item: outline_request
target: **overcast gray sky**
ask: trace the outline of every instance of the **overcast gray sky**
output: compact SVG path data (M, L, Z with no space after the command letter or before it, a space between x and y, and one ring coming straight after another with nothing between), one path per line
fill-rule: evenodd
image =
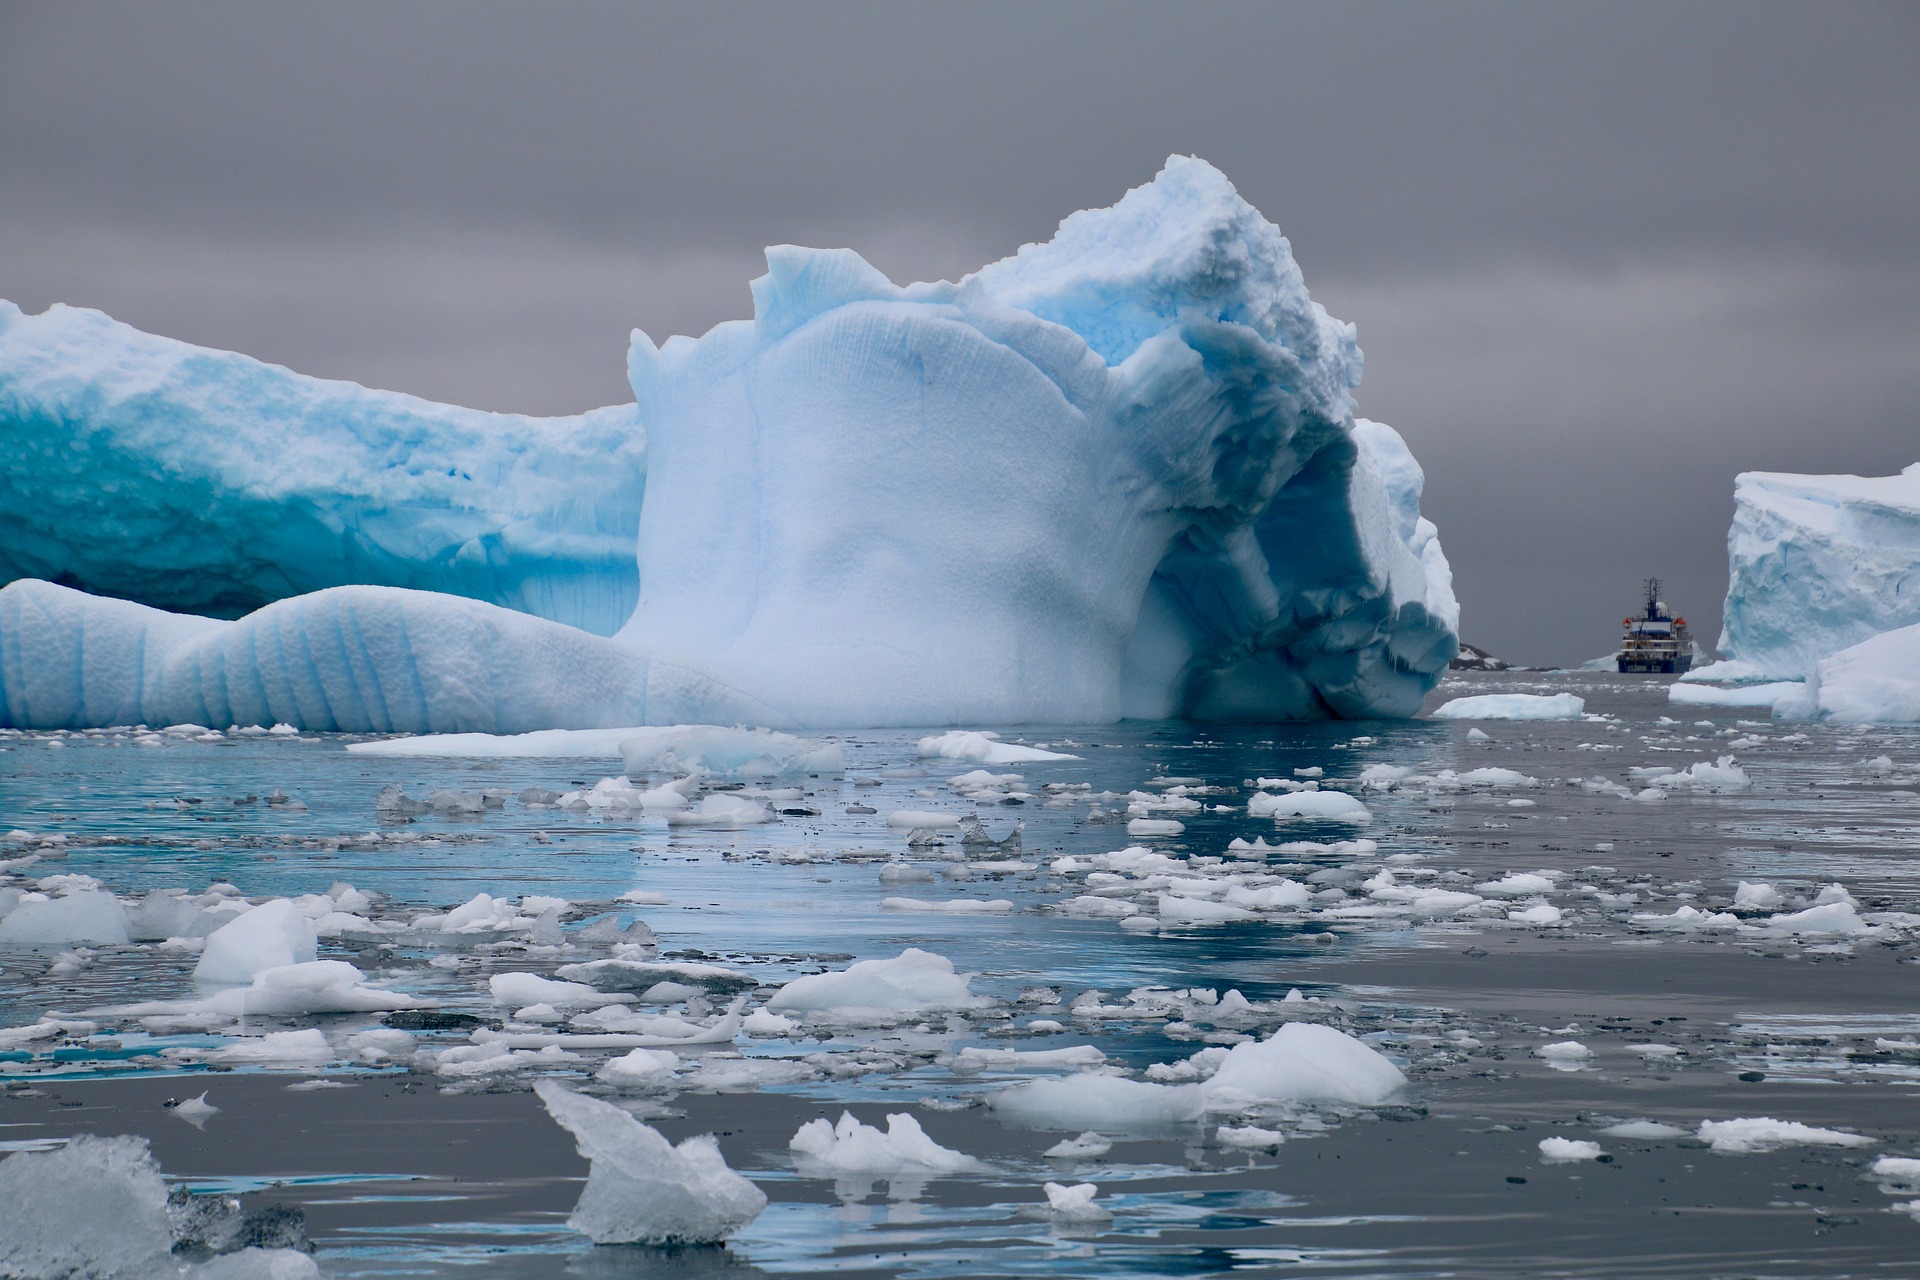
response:
M557 414L630 398L622 365L629 328L692 333L751 311L746 287L768 242L855 247L898 280L955 276L1050 233L1060 217L1150 179L1170 151L1205 155L1289 235L1316 299L1357 326L1367 359L1360 411L1401 429L1428 471L1427 504L1454 564L1466 638L1521 662L1573 662L1608 650L1645 574L1711 639L1717 632L1733 474L1748 469L1889 473L1920 459L1920 12L1914 4L1300 4L636 5L19 3L0 1L0 293L35 311L56 300L99 307L141 328L367 384L488 408Z

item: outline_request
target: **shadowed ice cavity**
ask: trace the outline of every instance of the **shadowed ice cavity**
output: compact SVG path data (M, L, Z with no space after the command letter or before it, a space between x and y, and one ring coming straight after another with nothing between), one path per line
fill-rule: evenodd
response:
M639 604L612 639L477 601L388 587L341 587L277 602L232 624L185 618L28 581L0 589L0 688L8 724L50 727L133 722L288 723L319 730L496 732L705 721L804 727L1111 721L1124 715L1254 718L1413 714L1456 648L1457 610L1433 526L1418 516L1420 471L1395 432L1350 416L1361 362L1353 331L1310 301L1286 240L1203 161L1181 157L1112 208L1073 214L1055 235L962 281L896 286L852 251L775 247L753 289L756 317L656 347L636 332L628 365L646 435L645 498L638 515Z

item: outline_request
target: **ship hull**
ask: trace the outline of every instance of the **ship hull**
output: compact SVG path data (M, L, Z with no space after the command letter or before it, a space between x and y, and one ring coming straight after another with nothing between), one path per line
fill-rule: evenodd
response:
M1652 674L1683 674L1689 671L1692 665L1692 654L1685 654L1680 656L1659 658L1641 657L1617 659L1618 671L1623 674L1635 673Z

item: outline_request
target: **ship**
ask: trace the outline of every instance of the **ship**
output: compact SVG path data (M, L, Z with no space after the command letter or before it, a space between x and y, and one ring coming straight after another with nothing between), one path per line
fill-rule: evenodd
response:
M1645 581L1645 602L1642 616L1623 619L1624 634L1621 647L1616 656L1618 671L1623 673L1684 674L1693 663L1693 644L1685 619L1673 617L1660 597L1660 579L1650 578Z

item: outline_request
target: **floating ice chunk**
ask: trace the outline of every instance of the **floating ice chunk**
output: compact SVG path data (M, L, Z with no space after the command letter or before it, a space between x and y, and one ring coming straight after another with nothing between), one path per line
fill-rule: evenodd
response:
M960 1152L939 1145L926 1135L914 1116L903 1113L888 1114L886 1133L862 1123L845 1111L836 1125L820 1118L804 1124L789 1142L801 1172L815 1177L824 1174L849 1174L952 1173L979 1169L979 1161Z
M1346 793L1330 790L1320 790L1279 795L1257 792L1249 799L1248 812L1251 817L1282 819L1296 818L1321 820L1365 825L1372 822L1373 814L1361 801Z
M232 1041L210 1054L210 1061L226 1064L252 1064L287 1067L316 1066L332 1061L336 1057L323 1032L315 1028L270 1032L261 1037Z
M1129 820L1126 830L1130 837L1148 838L1177 836L1184 832L1186 826L1178 820L1137 817Z
M1863 1135L1763 1117L1701 1122L1696 1134L1716 1152L1731 1153L1761 1152L1794 1145L1821 1145L1851 1147L1871 1145L1874 1140Z
M889 827L901 830L945 830L958 828L961 824L960 815L945 812L926 810L902 809L890 813L886 821Z
M953 914L1005 914L1013 910L1013 901L1006 899L951 899L935 901L903 896L891 896L881 899L881 909L894 911Z
M970 974L956 973L950 959L916 948L909 948L896 958L859 961L844 970L802 977L785 984L767 1003L768 1009L799 1011L859 1010L905 1013L979 1008L992 1003L987 997L976 995L969 989Z
M1687 769L1664 773L1658 777L1657 786L1668 792L1684 789L1718 792L1745 791L1751 789L1751 781L1742 767L1734 762L1733 756L1721 756L1716 763L1697 762Z
M1466 736L1468 741L1479 742L1484 742L1491 741L1491 736L1486 733L1477 727L1470 727Z
M1544 1045L1535 1050L1536 1055L1556 1069L1569 1071L1580 1069L1595 1056L1594 1051L1581 1042L1569 1040Z
M1695 683L1676 683L1669 687L1669 699L1673 704L1740 708L1772 708L1783 699L1803 693L1805 688L1800 681L1790 681L1737 686L1725 688Z
M236 1015L288 1016L305 1014L390 1011L423 1007L429 1001L365 984L365 976L355 965L339 960L317 960L270 968L257 973L250 985L229 987L196 1001L173 1004L162 1003L127 1006L122 1012L139 1015L200 1011Z
M1087 1222L1106 1221L1112 1216L1106 1209L1094 1202L1099 1190L1096 1184L1086 1183L1068 1185L1050 1181L1045 1183L1043 1189L1047 1198L1049 1214L1059 1220L1070 1222Z
M742 970L698 962L674 961L647 961L616 957L561 966L555 971L558 978L587 983L604 992L643 993L662 981L698 987L712 995L729 996L760 985L754 976Z
M1198 1119L1205 1110L1205 1099L1198 1085L1166 1085L1084 1072L1062 1079L1037 1079L1012 1086L988 1097L989 1105L1012 1120L1035 1127L1062 1129L1129 1131Z
M1158 895L1158 916L1167 924L1211 925L1246 921L1256 919L1256 913L1245 908L1193 897L1164 894Z
M1769 931L1780 934L1835 934L1846 935L1871 933L1875 928L1861 918L1856 906L1851 900L1823 902L1798 912L1772 915L1764 923Z
M166 1210L167 1190L144 1137L77 1135L54 1151L18 1151L0 1162L0 1275L36 1280L72 1277L130 1277L164 1274L173 1270L169 1254L172 1242Z
M1312 892L1307 886L1290 879L1283 879L1275 883L1252 887L1238 883L1228 888L1222 899L1226 904L1257 910L1272 910L1305 907L1312 901Z
M1514 873L1498 880L1477 884L1475 890L1483 895L1522 897L1554 892L1559 873L1536 872L1532 873Z
M1584 1161L1597 1159L1605 1153L1600 1144L1588 1140L1570 1139L1556 1136L1542 1139L1537 1144L1544 1162L1555 1163Z
M198 1129L203 1129L207 1121L214 1115L219 1113L221 1109L207 1101L207 1091L202 1091L199 1095L179 1101L169 1108L171 1114Z
M1547 903L1537 903L1526 907L1516 907L1510 910L1507 918L1516 923L1532 926L1550 926L1562 923L1564 914L1559 908Z
M50 898L37 896L21 899L0 921L0 946L59 946L124 944L130 940L124 910L112 894L95 888Z
M1668 1124L1646 1120L1635 1120L1612 1124L1599 1131L1606 1136L1632 1140L1663 1140L1690 1136L1693 1131Z
M617 1106L572 1092L553 1080L539 1080L533 1088L551 1116L574 1136L579 1152L591 1162L587 1185L567 1224L597 1243L696 1244L717 1243L758 1216L768 1203L763 1192L728 1167L712 1135L689 1138L675 1147L657 1132Z
M1640 927L1686 931L1735 928L1740 924L1739 918L1728 912L1709 913L1683 903L1671 913L1636 913L1631 916L1632 923Z
M971 1073L987 1069L1038 1068L1086 1068L1098 1066L1106 1061L1106 1054L1094 1045L1077 1045L1051 1049L1023 1050L997 1048L965 1047L954 1057L953 1066L956 1072Z
M1774 715L1784 718L1821 718L1837 722L1863 724L1920 722L1920 625L1911 625L1877 635L1821 659L1808 683L1794 695L1781 698L1774 705Z
M1285 1134L1278 1130L1249 1125L1245 1126L1221 1125L1216 1132L1216 1141L1223 1147L1246 1149L1270 1149L1285 1142Z
M1107 1154L1115 1144L1097 1132L1088 1131L1070 1139L1064 1139L1050 1147L1042 1153L1044 1157L1055 1159L1095 1159Z
M583 983L552 979L526 972L508 972L491 975L488 981L491 994L496 1003L515 1008L546 1002L557 1007L599 1006L632 1002L635 997L628 993L609 993Z
M1765 883L1750 883L1738 881L1732 905L1735 911L1771 911L1784 904L1785 896L1772 885Z
M635 729L618 746L629 777L650 773L692 773L747 780L809 775L838 775L845 771L844 757L838 744L762 729L726 728L708 725L685 725L669 727Z
M731 829L768 822L773 817L764 803L727 792L715 792L705 796L696 808L670 813L667 819L670 825L724 829Z
M282 898L261 903L209 934L194 972L195 982L210 984L249 984L266 970L313 962L317 952L317 935L314 925L291 900Z
M765 1008L758 1008L742 1020L742 1030L751 1037L785 1037L799 1029L801 1024L797 1021L772 1012Z
M919 739L917 751L920 757L962 760L991 765L1052 760L1070 760L1080 758L1070 754L1001 741L998 733L979 731L952 730L945 733Z
M1287 1022L1264 1041L1248 1041L1233 1045L1204 1087L1209 1106L1219 1110L1239 1099L1304 1102L1344 1102L1359 1105L1375 1105L1385 1101L1406 1084L1406 1077L1391 1060L1356 1038L1337 1029L1306 1022Z
M1903 1157L1884 1156L1876 1159L1869 1172L1875 1177L1905 1190L1920 1187L1920 1159Z
M680 1057L671 1051L637 1048L604 1064L595 1074L596 1078L611 1084L625 1086L653 1085L671 1077L680 1065Z
M1434 718L1468 720L1556 720L1579 719L1584 713L1584 699L1569 693L1553 695L1505 694L1478 695L1452 699L1430 713Z

